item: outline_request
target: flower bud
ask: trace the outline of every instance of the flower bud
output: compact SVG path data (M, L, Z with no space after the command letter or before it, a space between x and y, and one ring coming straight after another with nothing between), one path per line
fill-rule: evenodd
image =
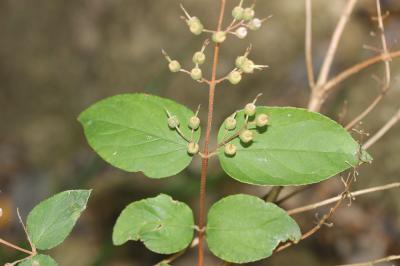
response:
M200 124L200 119L196 116L192 116L189 120L189 127L194 130L197 130L199 128Z
M256 107L255 104L251 103L249 103L245 106L244 111L244 113L248 116L250 117L255 115L256 111Z
M226 155L231 157L235 155L236 153L237 148L236 147L234 144L230 143L226 144L224 148L224 152Z
M235 33L235 34L239 39L243 39L247 36L248 32L247 28L245 27L241 27L237 29Z
M181 66L179 62L175 60L171 61L169 64L169 68L171 72L179 72L181 70Z
M255 65L253 61L249 59L245 60L241 67L241 69L242 69L244 73L249 74L250 74L254 73Z
M243 64L248 60L246 56L240 56L236 58L235 64L237 68L242 69Z
M245 130L241 132L239 136L240 140L244 143L249 143L253 140L254 136L253 132L249 130Z
M248 21L252 20L254 18L255 14L255 13L254 9L250 7L251 8L245 8L243 14L243 20Z
M254 31L260 29L262 25L262 21L260 19L256 18L252 19L250 23L248 25L249 29L254 30Z
M225 129L230 130L234 130L236 128L237 122L235 118L233 117L228 117L227 119L226 117L225 124Z
M193 59L192 59L195 64L199 64L200 65L204 63L206 59L206 57L204 53L200 51L194 54Z
M202 70L200 68L196 67L191 70L191 75L192 79L198 81L196 80L201 80L202 78Z
M232 15L234 19L238 20L242 20L243 18L244 12L244 8L240 6L236 6L232 11Z
M223 43L226 39L226 32L222 31L218 31L213 34L212 39L215 43Z
M268 124L269 120L269 119L268 115L264 114L261 114L256 117L256 126L259 127L264 127Z
M230 83L234 85L238 84L241 80L242 79L242 75L241 72L240 72L236 70L233 71L228 75L228 79Z
M200 35L203 31L204 27L200 20L196 17L192 17L186 21L189 27L191 32L196 35Z
M190 155L194 155L198 153L199 151L199 145L197 143L191 142L190 142L187 147L187 151Z
M180 125L179 119L176 116L172 116L168 118L167 123L168 121L168 126L172 129L174 129Z

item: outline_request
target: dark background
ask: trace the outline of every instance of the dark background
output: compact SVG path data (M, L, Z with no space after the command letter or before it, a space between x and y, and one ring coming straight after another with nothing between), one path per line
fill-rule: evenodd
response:
M62 265L151 265L164 258L146 251L141 243L130 243L120 247L113 247L111 241L112 226L121 210L129 203L137 199L154 196L161 192L167 193L197 209L199 160L195 160L189 168L177 176L161 180L150 180L140 174L126 173L105 164L88 146L76 118L80 112L96 101L115 94L130 92L145 92L171 98L194 109L201 103L206 106L208 92L206 86L195 83L183 74L170 74L160 50L164 48L174 57L188 65L194 52L200 48L204 38L191 35L180 18L179 1L165 0L38 0L0 0L0 205L4 213L0 221L0 237L26 247L23 230L18 223L16 208L20 208L23 218L41 200L57 192L68 189L94 188L88 208L71 235L64 244L49 253ZM235 58L242 53L249 43L253 43L255 63L271 65L269 69L244 78L240 85L234 87L224 83L217 88L216 99L215 130L225 117L251 100L259 92L265 93L259 102L264 105L292 106L305 107L309 97L304 62L304 0L260 0L255 12L261 17L274 15L259 32L252 33L245 41L230 37L222 46L220 74L231 70ZM261 262L248 265L330 265L368 260L400 252L400 195L398 189L360 197L347 208L347 201L332 220L334 228L324 227L317 235L288 250ZM371 19L376 13L374 0L361 0L358 4L343 36L333 68L333 74L376 54L362 48L363 44L380 46L376 24ZM329 99L322 111L336 120L347 100L348 110L344 121L349 121L368 105L378 92L379 85L370 77L374 74L381 76L383 69L381 64L366 70L341 84L341 89ZM372 165L362 167L355 189L399 181L400 129L398 125L370 150L375 159ZM314 0L314 59L316 66L320 65L336 22L346 1ZM243 185L227 177L220 168L217 160L212 159L209 172L208 205L226 195L241 192L262 196L269 188ZM360 128L372 133L379 129L399 107L400 91L400 63L395 59L392 64L393 81L390 95L364 122ZM340 179L334 178L317 185L286 203L283 207L292 208L336 195L343 189ZM400 49L400 2L396 0L382 1L383 10L392 14L384 21L390 50ZM193 14L202 18L207 28L215 28L219 2L215 0L181 0ZM313 226L316 220L315 211L293 217L302 225L303 231ZM0 251L0 264L20 258L24 255L1 246ZM196 253L194 249L177 261L175 266L194 265ZM217 265L218 261L209 254L206 265ZM237 1L229 0L228 14ZM200 117L205 121L205 107ZM206 51L211 58L211 48ZM324 208L317 211L322 216ZM287 188L285 194L294 188Z

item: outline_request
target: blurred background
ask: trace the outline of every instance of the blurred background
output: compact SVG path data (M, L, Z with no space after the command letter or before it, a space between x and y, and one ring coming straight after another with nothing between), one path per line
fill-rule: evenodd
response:
M164 258L147 251L140 242L131 242L121 247L113 247L111 240L112 227L120 211L132 201L164 192L188 203L192 208L197 209L200 161L195 159L188 169L177 176L161 180L150 180L141 174L125 173L106 164L90 148L76 119L79 113L96 101L120 93L145 92L171 98L194 109L202 102L204 108L200 115L205 122L208 91L205 86L194 82L184 74L170 74L161 52L162 47L189 68L193 52L200 49L204 38L191 35L180 18L179 3L183 3L191 13L203 19L207 28L215 28L219 2L215 0L151 0L92 0L58 1L0 0L0 206L3 210L3 216L0 220L0 237L27 248L24 234L16 216L16 207L24 217L41 200L64 189L94 188L88 207L68 241L49 253L62 265L110 265L114 266L137 265L151 265ZM252 42L255 63L271 65L269 69L244 78L243 82L234 87L224 82L216 91L215 130L225 117L251 100L260 92L264 94L259 103L269 105L305 107L309 97L304 60L304 0L260 0L255 11L259 17L273 16L259 32L250 34L245 40L231 39L222 45L220 76L231 70L235 59ZM359 197L347 208L347 201L331 220L335 226L331 228L324 227L319 233L299 244L266 260L248 265L330 265L375 259L400 252L400 192L396 190ZM343 36L331 75L376 54L362 48L364 44L380 47L376 23L370 18L376 15L375 0L361 0L358 4ZM322 112L337 120L342 110L348 109L342 121L348 122L367 106L378 93L379 87L371 75L383 76L382 64L378 64L340 84L341 89L327 101ZM373 165L363 166L354 188L358 189L400 181L399 125L369 150L375 159ZM313 0L314 63L320 66L334 27L346 1ZM208 206L225 195L242 192L262 197L270 188L242 185L223 174L217 160L213 159L210 165L208 188ZM392 65L393 80L390 94L359 128L371 133L379 129L399 107L400 93L400 60L394 59ZM334 178L309 189L284 204L284 208L292 208L334 196L344 190L340 179ZM400 50L400 0L382 0L382 9L391 13L384 21L390 50ZM294 216L305 231L315 225L317 212L322 217L326 208ZM24 255L0 246L0 264L20 258ZM178 266L195 265L196 251L191 250L172 265ZM207 265L218 265L219 261L207 253ZM228 12L238 2L229 0ZM282 195L289 193L293 188L286 188ZM206 51L211 59L211 48ZM362 141L360 135L354 136Z

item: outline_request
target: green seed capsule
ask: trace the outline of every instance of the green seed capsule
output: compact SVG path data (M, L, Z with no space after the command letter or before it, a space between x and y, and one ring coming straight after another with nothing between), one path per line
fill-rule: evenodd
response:
M248 116L250 117L255 115L256 111L256 107L255 104L251 103L250 103L246 105L244 109L244 113Z
M262 21L260 19L256 18L252 19L250 23L248 25L249 29L250 29L254 31L260 29L262 25Z
M244 12L244 8L240 6L236 6L232 11L232 15L234 19L238 20L242 20L243 18Z
M256 126L259 127L264 127L268 124L269 120L269 119L268 115L264 114L261 114L256 117Z
M179 127L180 123L178 118L176 116L172 116L168 118L167 123L168 121L168 126L172 129L176 129L174 128Z
M195 64L199 64L200 65L204 63L206 59L206 57L204 53L200 51L194 54L193 59L192 59Z
M245 143L249 143L253 140L254 136L253 132L249 130L244 130L244 131L240 133L239 137L242 142Z
M179 62L175 60L171 61L169 64L169 68L171 72L179 72L181 70L181 66Z
M241 80L242 79L242 75L241 72L240 72L236 70L233 71L228 75L228 79L230 83L234 85L238 84Z
M250 74L254 73L255 65L253 61L249 59L247 59L242 65L241 69L244 73L249 74Z
M235 63L236 67L240 69L242 69L243 64L248 60L246 56L240 56L236 58Z
M245 8L244 11L243 16L243 20L248 21L252 20L254 18L255 14L255 12L253 8Z
M228 117L227 119L226 117L225 124L225 129L230 130L234 130L236 128L237 122L235 118L233 117Z
M191 32L196 35L200 35L203 31L204 27L200 20L196 17L191 17L188 21L187 19L187 23Z
M198 153L199 151L199 145L197 143L191 142L190 142L187 147L187 152L192 155L194 155Z
M194 129L192 130L197 130L199 128L200 124L200 119L196 116L192 116L189 120L189 128Z
M191 75L192 79L197 81L202 79L202 70L200 68L196 67L191 70Z
M226 155L231 157L235 155L236 153L237 148L236 147L234 144L229 143L227 144L226 144L224 148L224 152Z
M218 31L213 34L212 39L215 43L223 43L226 39L226 33L223 31Z

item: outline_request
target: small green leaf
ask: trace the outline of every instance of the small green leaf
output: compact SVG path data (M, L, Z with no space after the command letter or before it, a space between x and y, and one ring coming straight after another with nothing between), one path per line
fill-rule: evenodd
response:
M192 210L184 203L173 200L169 195L160 194L159 196L131 203L121 213L114 227L113 234L113 241L115 245L121 245L130 240L141 240L147 248L154 252L162 254L171 254L185 249L192 241L194 230L194 220Z
M188 122L193 112L185 107L170 100L146 94L124 94L105 99L95 104L82 113L79 117L79 121L83 125L86 137L91 147L106 161L116 167L131 172L143 171L146 176L153 178L162 178L177 174L189 165L192 158L187 152L187 142L174 130L169 128L166 110L173 116L177 117L180 122L180 129L188 139L191 135L191 131L188 126ZM200 128L194 132L194 141L198 142L200 135Z
M269 118L268 126L261 129L252 124L249 129L255 133L253 142L249 144L244 144L237 138L230 142L237 147L236 156L227 156L222 147L218 154L222 167L227 174L240 182L258 185L300 185L320 182L360 163L364 159L371 160L346 130L336 122L318 113L310 112L304 109L283 107L257 107L257 114L267 114ZM219 142L232 136L236 131L226 131L223 125L218 136ZM244 115L242 110L236 114L237 122L237 129L243 128L244 122Z
M87 202L91 192L90 190L72 190L59 193L45 200L36 206L29 214L27 220L27 230L31 240L37 249L42 250L50 249L62 243L72 230L77 220L80 216L83 210L86 208Z
M40 254L33 257L23 261L17 265L21 266L58 266L58 265L50 256L44 255L40 255Z
M296 222L283 210L274 204L265 202L257 197L246 195L234 195L225 198L219 201L212 206L208 214L208 221L206 229L206 237L209 248L214 255L226 261L234 263L246 263L263 259L270 256L279 243L289 241L299 241L301 234L300 230Z

